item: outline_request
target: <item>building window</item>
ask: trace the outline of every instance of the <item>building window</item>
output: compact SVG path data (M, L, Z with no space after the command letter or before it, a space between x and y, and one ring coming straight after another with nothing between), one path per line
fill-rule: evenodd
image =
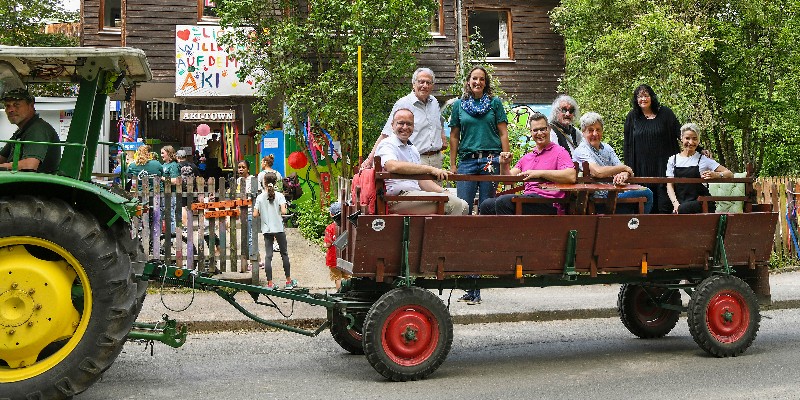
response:
M434 13L431 18L430 30L431 34L437 36L444 35L443 22L444 24L443 17L443 1L439 0L437 9Z
M121 0L100 0L100 30L120 30L122 26Z
M470 35L474 35L476 32L480 32L481 40L487 53L487 57L500 58L513 58L512 40L511 33L511 19L510 10L470 10L468 14L468 30Z
M216 7L215 0L198 0L198 21L207 21L218 22L219 18Z

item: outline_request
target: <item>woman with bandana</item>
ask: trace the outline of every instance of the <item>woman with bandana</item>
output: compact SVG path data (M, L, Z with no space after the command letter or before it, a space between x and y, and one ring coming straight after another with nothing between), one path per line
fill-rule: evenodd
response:
M499 173L499 153L510 151L507 126L508 119L500 98L492 94L491 79L487 71L481 66L475 66L469 73L465 83L462 96L453 103L449 124L451 128L450 143L450 170L459 174L480 175L493 175ZM497 182L458 181L456 185L458 197L467 202L471 215L477 191L480 205L486 198L494 197Z

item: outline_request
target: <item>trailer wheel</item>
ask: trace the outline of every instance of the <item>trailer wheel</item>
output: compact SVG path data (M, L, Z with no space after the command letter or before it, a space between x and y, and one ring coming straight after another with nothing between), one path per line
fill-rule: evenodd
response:
M757 299L751 288L739 278L731 275L718 275L705 279L694 292L689 303L688 322L690 333L697 344L708 353L718 357L736 356L744 352L752 343L755 339L760 325L760 313Z
M676 325L680 316L680 311L667 309L657 306L659 302L680 306L682 301L678 290L655 287L646 287L636 284L624 284L620 289L617 306L621 321L630 332L643 339L659 338L668 334Z
M131 277L130 259L121 249L110 230L103 229L93 216L75 211L68 203L58 200L21 196L14 198L0 198L0 274L3 278L0 287L0 380L5 397L13 399L33 398L66 399L82 392L98 379L113 362L121 350L133 321L136 300Z
M427 290L416 287L405 287L391 290L383 295L371 308L365 319L363 346L368 360L375 370L388 379L396 381L418 380L430 375L443 363L452 345L453 329L451 316L440 299Z
M330 331L333 338L343 349L352 354L356 355L360 355L364 354L363 345L362 343L363 339L362 333L354 327L350 329L346 329L350 321L335 310L331 312L330 322L331 321Z

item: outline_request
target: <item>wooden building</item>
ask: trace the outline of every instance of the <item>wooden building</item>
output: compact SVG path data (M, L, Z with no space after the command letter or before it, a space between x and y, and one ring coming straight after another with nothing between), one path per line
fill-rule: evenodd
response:
M432 43L419 54L419 65L433 69L437 76L437 89L441 90L453 84L457 62L468 42L468 35L479 28L491 62L504 90L519 104L549 104L556 95L558 80L564 70L564 40L552 31L547 13L559 3L555 0L440 0L440 10L431 22ZM208 96L183 96L176 91L176 27L184 25L200 29L217 26L212 0L82 0L81 9L82 34L81 41L83 46L129 46L143 49L147 53L154 76L153 81L136 89L135 100L145 129L163 136L166 141L187 143L197 123L184 123L179 120L180 111L189 109L236 110L241 131L251 128L254 118L250 113L251 96L243 95Z

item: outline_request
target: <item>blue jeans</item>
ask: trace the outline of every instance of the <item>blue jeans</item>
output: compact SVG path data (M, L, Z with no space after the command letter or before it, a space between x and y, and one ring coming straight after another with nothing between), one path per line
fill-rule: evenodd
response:
M475 196L477 191L479 197L478 204L481 204L486 199L494 197L497 185L497 182L456 181L457 197L467 202L469 209L467 214L472 214L473 210ZM492 172L483 170L489 161L488 157L476 159L472 158L463 159L459 161L457 169L457 174L478 175L495 175L499 174L499 156L491 157Z
M647 188L643 188L645 189L622 192L618 194L618 198L631 198L644 197L647 199L644 207L644 214L649 214L653 206L653 194L651 190ZM617 213L623 214L638 213L638 207L634 204L618 204L617 209Z

